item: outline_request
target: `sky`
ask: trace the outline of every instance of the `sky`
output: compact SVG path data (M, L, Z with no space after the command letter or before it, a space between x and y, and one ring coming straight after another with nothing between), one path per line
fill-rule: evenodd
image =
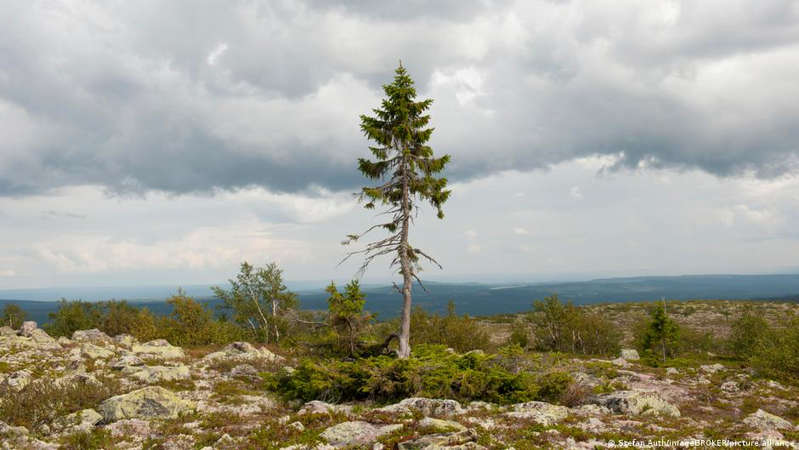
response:
M433 98L431 147L453 158L445 172L453 191L442 221L423 209L412 232L412 243L438 258L444 270L427 266L423 279L460 281L584 279L609 276L799 272L799 12L799 0L630 1L505 0L385 1L10 1L0 8L0 289L75 286L219 283L235 275L242 260L259 265L276 260L289 280L346 280L356 275L358 260L338 265L349 249L340 245L346 234L362 231L379 218L357 205L353 193L367 182L356 170L356 158L368 156L368 143L359 130L359 116L377 107L400 59L414 79L420 98ZM368 269L364 282L385 282L393 276L385 259Z

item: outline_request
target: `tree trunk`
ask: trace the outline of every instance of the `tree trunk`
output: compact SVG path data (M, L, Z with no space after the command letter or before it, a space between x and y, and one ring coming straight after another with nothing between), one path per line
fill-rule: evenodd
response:
M402 224L400 248L399 251L401 270L403 277L403 286L402 290L403 298L403 305L401 325L399 335L399 344L398 357L404 359L410 357L410 345L409 341L410 335L411 309L412 297L411 298L412 280L411 262L408 253L408 245L410 210L409 187L407 172L406 173L407 161L403 160L403 170L402 179L403 186L401 207L402 209Z
M254 304L261 318L263 324L263 328L265 333L265 340L267 344L269 341L268 335L269 333L268 322L262 310L258 301L258 297L251 289L250 291L251 297Z
M278 326L276 318L277 318L277 313L278 299L272 297L272 309L272 319L274 331L275 341L277 343L280 337Z

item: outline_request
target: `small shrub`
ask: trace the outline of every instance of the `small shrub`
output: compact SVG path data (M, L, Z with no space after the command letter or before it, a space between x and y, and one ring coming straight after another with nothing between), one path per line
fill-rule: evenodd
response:
M98 378L100 384L89 382L70 382L60 386L53 383L47 383L39 381L32 382L19 392L2 392L2 401L0 405L0 416L5 422L17 426L24 426L29 429L35 429L44 424L48 424L57 418L87 408L93 408L102 401L120 392L120 386L117 380L106 378Z
M792 383L799 383L799 318L791 318L784 322L781 326L768 330L758 342L750 359L752 366L763 376L779 379Z
M738 358L745 360L749 359L754 353L759 343L769 332L769 326L767 321L760 315L754 314L752 310L748 308L732 325L728 343L731 353Z
M369 399L380 403L391 402L413 396L456 399L461 401L480 400L503 404L515 403L534 400L562 401L573 379L567 373L555 372L538 377L529 371L512 372L506 368L507 355L488 355L481 352L471 352L464 354L449 353L444 346L418 345L409 359L396 359L386 356L364 358L354 361L327 360L323 361L304 360L293 372L266 376L268 386L290 399L319 400L334 402Z
M663 304L657 304L650 312L650 317L645 326L637 328L636 339L637 345L644 355L664 361L669 357L675 357L678 347L680 329L676 323L668 315Z
M542 351L550 351L602 355L616 354L619 350L621 336L616 326L599 314L589 312L568 302L564 303L555 294L541 301L537 300L533 303L533 313L530 317L535 327L535 349Z
M551 372L545 374L538 379L539 388L538 397L541 400L552 403L560 403L570 386L574 384L574 380L570 374L563 372Z
M61 441L61 448L71 450L90 450L114 448L116 441L112 436L110 431L102 428L95 428L89 431L80 431L63 437Z
M3 309L2 317L0 317L0 326L8 326L14 329L19 329L26 318L26 313L18 304L8 303Z
M430 344L440 344L451 348L459 352L463 352L477 349L484 350L492 350L491 342L487 331L477 320L466 315L460 316L456 314L454 301L450 301L448 305L448 311L446 315L431 314L418 307L414 308L411 317L411 328L413 332L411 336L411 345Z

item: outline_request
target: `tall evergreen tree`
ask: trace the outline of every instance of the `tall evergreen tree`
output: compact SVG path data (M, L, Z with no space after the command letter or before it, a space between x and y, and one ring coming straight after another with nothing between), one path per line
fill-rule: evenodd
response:
M391 267L398 266L404 284L398 289L404 298L400 329L398 335L399 344L398 355L401 359L410 356L410 329L413 279L419 281L420 259L425 259L441 268L435 259L410 244L410 225L421 204L427 202L436 209L438 218L444 218L442 207L452 192L446 189L447 181L445 177L436 177L450 160L449 154L436 158L431 147L426 144L432 135L433 128L429 127L430 117L426 112L432 104L432 98L415 102L416 94L413 81L401 63L396 70L393 83L382 86L385 96L379 108L373 109L374 116L361 115L361 129L368 140L376 143L369 148L375 159L358 158L358 169L366 177L381 184L361 188L359 199L367 209L374 209L378 203L385 208L389 221L371 227L359 235L349 235L346 244L357 240L370 231L381 228L390 233L388 237L369 243L361 250L350 253L347 257L357 254L364 254L364 261L360 269L361 274L375 258L384 255L392 255Z

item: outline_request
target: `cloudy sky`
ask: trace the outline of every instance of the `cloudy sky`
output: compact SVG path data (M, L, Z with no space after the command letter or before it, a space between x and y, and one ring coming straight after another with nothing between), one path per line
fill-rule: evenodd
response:
M351 2L308 1L11 1L0 7L0 288L82 285L218 283L233 275L241 261L278 261L292 280L346 279L355 273L356 264L336 265L346 250L339 244L345 234L360 231L375 217L355 204L352 195L362 182L354 161L368 152L357 117L377 106L400 58L416 81L420 95L433 98L434 151L453 155L447 173L454 190L445 221L420 216L412 239L440 259L445 271L429 270L425 278L470 280L579 278L655 274L799 272L799 0L623 1L525 1L479 0ZM381 262L367 272L366 281L385 281L390 274Z

